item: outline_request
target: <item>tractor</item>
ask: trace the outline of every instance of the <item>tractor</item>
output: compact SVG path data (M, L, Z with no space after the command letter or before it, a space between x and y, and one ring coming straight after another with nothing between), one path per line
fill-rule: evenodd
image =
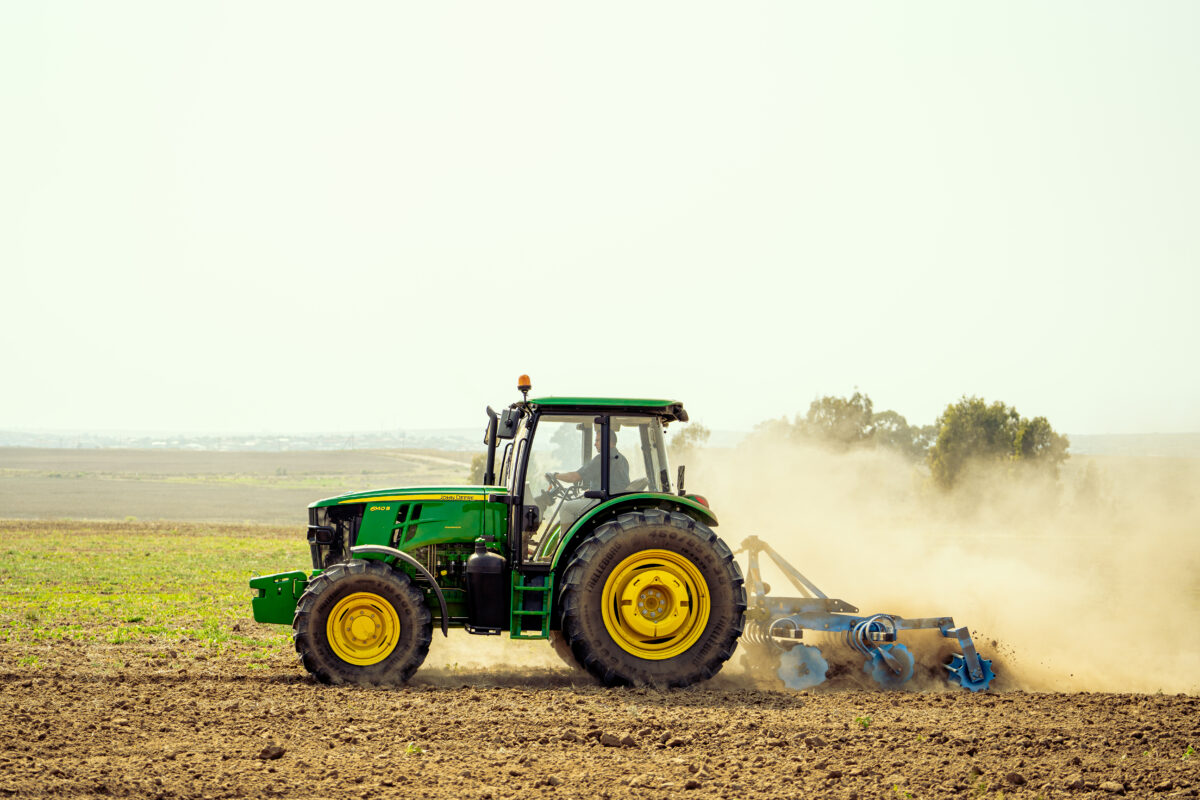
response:
M685 467L672 474L664 437L669 424L689 420L681 402L655 399L560 397L529 398L530 380L523 374L517 384L523 398L498 413L487 407L486 460L481 485L401 488L347 493L310 504L307 537L314 569L252 578L252 611L257 622L292 625L294 644L304 667L323 683L393 685L408 681L427 657L435 622L445 637L451 625L476 635L548 640L561 658L607 685L687 686L714 676L733 655L743 633L751 672L788 687L806 688L823 682L827 665L817 648L799 642L804 630L844 633L846 642L866 658L864 668L882 687L895 688L913 676L913 657L896 639L897 631L932 626L958 639L965 652L947 665L951 679L974 691L988 688L991 663L979 658L965 628L955 628L950 617L909 620L893 615L856 616L854 606L827 597L755 536L747 537L749 589L731 548L712 531L718 522L705 497L685 490ZM764 551L805 596L800 598L769 598L757 563Z
M292 625L295 645L304 666L322 683L389 684L405 683L425 661L435 622L445 636L452 625L478 635L508 635L515 639L548 639L559 654L607 685L685 686L712 677L733 654L743 627L746 597L742 574L729 547L711 529L718 523L705 498L684 490L684 468L671 475L664 434L668 424L689 419L681 403L669 400L565 397L529 398L530 382L525 375L517 383L523 399L498 413L488 407L486 467L481 486L406 488L356 492L317 501L309 507L308 541L314 569L252 578L254 618L260 622Z

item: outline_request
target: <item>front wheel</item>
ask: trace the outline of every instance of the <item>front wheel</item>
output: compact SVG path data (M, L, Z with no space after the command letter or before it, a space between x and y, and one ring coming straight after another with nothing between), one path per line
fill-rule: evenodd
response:
M423 662L428 652L432 636L431 615L422 595L412 584L408 576L379 561L355 559L333 565L311 581L298 602L293 624L295 646L306 669L323 683L352 683L372 685L400 684L406 682Z
M606 685L644 684L681 687L712 677L733 654L742 631L746 600L743 578L728 546L706 526L685 515L654 509L625 513L597 528L576 550L564 573L560 603L563 635L576 661Z

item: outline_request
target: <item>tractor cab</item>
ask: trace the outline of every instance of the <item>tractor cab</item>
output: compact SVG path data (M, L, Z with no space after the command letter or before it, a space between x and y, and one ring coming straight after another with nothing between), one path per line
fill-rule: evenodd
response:
M665 442L665 429L670 421L688 419L682 405L673 401L651 400L547 397L517 403L495 418L495 435L489 435L489 477L499 444L505 442L498 456L498 484L508 489L514 511L510 532L510 548L513 565L549 565L578 523L609 502L634 495L672 495L671 470Z

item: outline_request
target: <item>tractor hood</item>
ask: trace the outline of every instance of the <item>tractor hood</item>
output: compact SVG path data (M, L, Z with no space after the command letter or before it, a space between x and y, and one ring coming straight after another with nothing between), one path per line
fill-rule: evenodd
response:
M352 492L320 500L310 504L309 508L333 506L347 504L395 500L414 501L480 501L487 500L489 495L504 494L508 491L502 486L471 485L464 486L409 487Z

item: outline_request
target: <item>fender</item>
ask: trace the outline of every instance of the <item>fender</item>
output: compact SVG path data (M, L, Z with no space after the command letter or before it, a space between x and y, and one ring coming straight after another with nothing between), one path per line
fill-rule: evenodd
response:
M428 580L434 591L440 604L441 616L441 628L444 636L448 638L448 608L441 589L433 577L423 565L409 554L391 547L380 545L362 545L350 547L351 553L356 555L363 554L372 554L383 555L398 558L413 566Z
M656 493L635 493L617 496L594 507L576 521L557 547L551 570L557 572L560 559L568 549L573 549L572 544L581 530L589 526L589 522L597 516L606 512L623 510L627 507L635 508L653 505L658 507L671 506L683 513L709 525L716 526L718 522L717 518L710 509L697 502L681 496Z

